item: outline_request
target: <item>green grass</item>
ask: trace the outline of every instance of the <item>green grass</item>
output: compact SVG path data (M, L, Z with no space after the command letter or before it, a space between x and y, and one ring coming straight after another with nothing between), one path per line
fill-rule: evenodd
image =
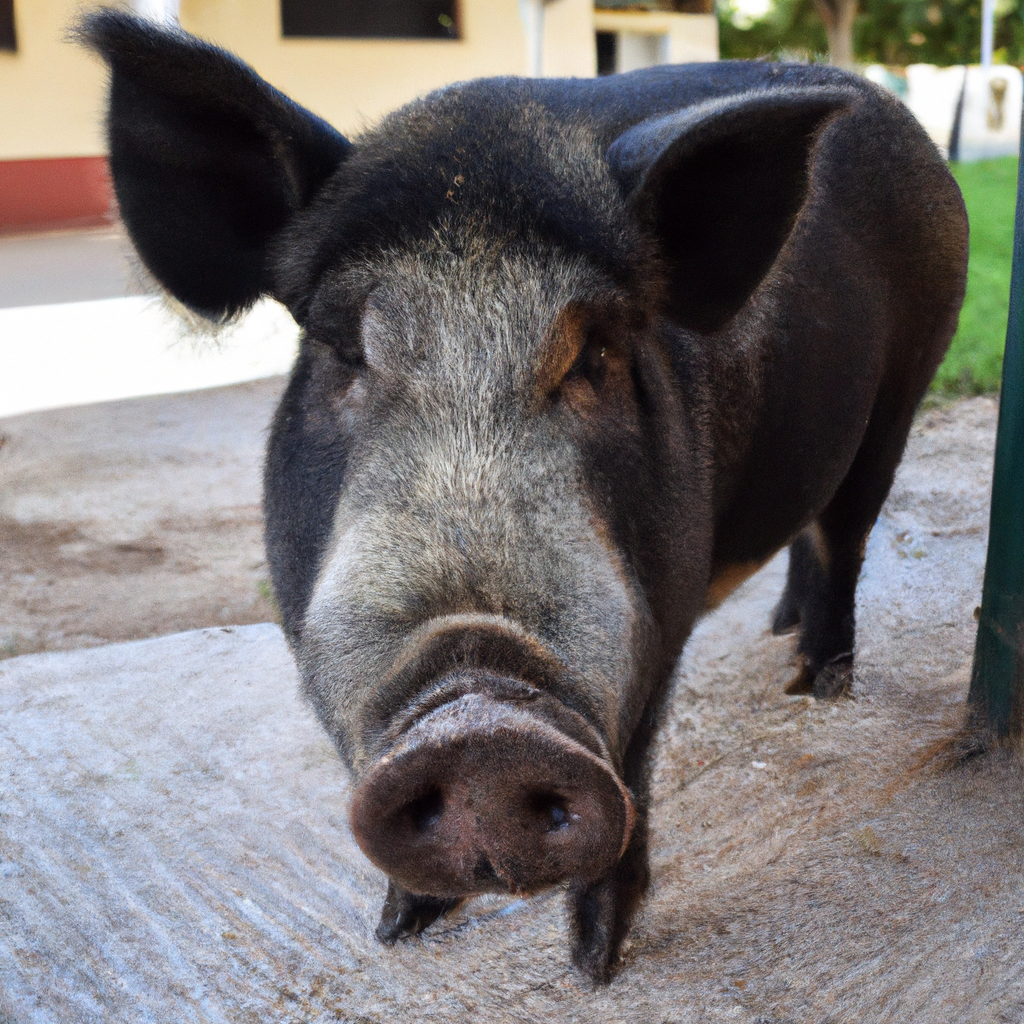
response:
M998 390L1000 380L1007 319L1017 167L1017 158L1008 158L954 166L952 170L963 192L970 223L970 245L967 290L957 333L932 385L933 390L953 395L977 394Z

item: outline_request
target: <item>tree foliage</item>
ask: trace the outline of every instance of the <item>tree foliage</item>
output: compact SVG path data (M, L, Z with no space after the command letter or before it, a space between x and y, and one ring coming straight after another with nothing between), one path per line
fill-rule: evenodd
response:
M854 52L858 62L900 65L926 62L945 66L980 61L981 0L860 0L860 11L854 26ZM812 0L775 0L763 18L743 18L732 0L719 0L719 10L721 57L791 57L826 60L829 44ZM1024 64L1024 0L997 0L995 32L996 62Z
M718 7L721 58L750 58L761 57L811 59L824 60L828 49L826 34L822 23L814 9L813 0L775 0L764 17L753 19L744 18L730 0L720 0Z

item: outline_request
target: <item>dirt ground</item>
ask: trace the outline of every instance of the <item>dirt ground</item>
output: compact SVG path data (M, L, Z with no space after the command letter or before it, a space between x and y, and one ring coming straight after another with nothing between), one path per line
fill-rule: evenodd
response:
M161 635L200 627L276 620L262 544L260 509L260 472L266 429L286 380L271 378L235 386L55 410L0 419L0 658L43 651L64 650ZM904 511L909 483L930 500L896 543L901 557L925 558L931 537L976 538L987 528L985 488L996 412L994 399L980 398L934 407L919 415L899 482L890 498L883 521ZM952 622L937 624L935 641L942 649L960 635ZM961 625L965 608L949 609L949 619ZM861 646L860 663L871 661L871 648Z
M323 735L296 697L296 678L279 632L269 627L225 628L87 652L8 659L0 674L0 1021L118 1022L491 1021L669 1024L730 1020L750 1024L1016 1024L1024 1019L1024 774L1017 756L1000 750L962 764L946 760L962 726L982 577L996 404L979 397L921 413L893 491L871 538L858 594L857 675L852 699L827 704L783 692L793 669L793 640L765 630L786 569L781 555L698 625L681 662L672 709L659 742L652 819L652 888L611 987L590 993L568 967L566 926L557 891L529 900L476 899L421 937L384 951L372 938L384 881L358 854L345 824L346 780ZM2 513L23 546L3 550L2 617L26 644L70 647L205 623L257 621L264 569L258 547L257 478L261 434L280 381L201 394L22 417L1 423Z
M165 634L209 625L255 623L274 619L262 544L259 479L265 433L285 379L272 378L225 388L68 408L0 419L0 657L49 650L63 650Z

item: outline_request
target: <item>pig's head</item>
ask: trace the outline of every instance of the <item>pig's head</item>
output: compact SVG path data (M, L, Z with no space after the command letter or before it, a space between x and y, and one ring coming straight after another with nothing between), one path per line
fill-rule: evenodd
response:
M266 539L274 587L309 699L355 776L351 826L365 854L409 891L442 898L496 889L525 892L566 880L587 883L608 873L629 843L657 701L708 586L712 532L709 474L694 380L679 381L679 338L695 347L740 308L771 262L803 198L806 143L767 163L754 158L767 139L803 139L836 103L809 90L773 120L764 97L749 96L610 130L581 113L567 128L556 87L517 79L453 87L397 112L353 144L278 93L232 56L191 38L105 11L86 22L85 35L111 64L110 160L122 215L144 263L175 298L212 319L228 318L266 294L284 303L303 329L300 355L271 430L265 480ZM737 183L769 230L747 238L727 192Z

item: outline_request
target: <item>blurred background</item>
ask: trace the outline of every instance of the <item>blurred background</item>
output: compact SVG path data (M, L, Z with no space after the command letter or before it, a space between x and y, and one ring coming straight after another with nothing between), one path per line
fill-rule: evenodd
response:
M494 74L592 75L614 73L662 63L748 58L831 62L865 74L902 97L952 162L968 203L973 228L971 281L961 329L935 387L954 395L990 391L998 385L1007 294L1015 165L1021 118L1021 63L1024 59L1023 0L716 0L581 0L136 0L127 6L159 22L178 24L239 54L275 85L350 136L406 100L452 81ZM0 0L0 308L121 297L153 290L127 265L105 164L101 125L104 73L100 63L68 41L68 29L83 6L79 0ZM40 405L25 392L19 402L0 393L0 415Z
M951 163L967 204L971 227L968 292L956 338L932 388L944 395L981 394L998 390L1005 337L1021 112L1020 64L1024 61L1024 7L1019 0L719 0L717 9L721 57L831 62L850 68L893 90L914 112Z
M215 340L196 338L160 301L154 286L133 262L109 183L102 130L105 76L101 63L68 39L82 0L0 0L0 657L125 640L199 626L264 621L275 616L260 536L260 461L265 430L296 349L297 331L284 309L268 301ZM159 23L180 26L239 54L271 83L351 136L405 101L453 81L488 75L602 76L660 64L742 58L833 63L870 78L906 103L947 158L964 192L972 226L968 292L958 334L933 386L932 403L998 390L1007 313L1024 60L1024 0L391 0L135 0L119 4Z

